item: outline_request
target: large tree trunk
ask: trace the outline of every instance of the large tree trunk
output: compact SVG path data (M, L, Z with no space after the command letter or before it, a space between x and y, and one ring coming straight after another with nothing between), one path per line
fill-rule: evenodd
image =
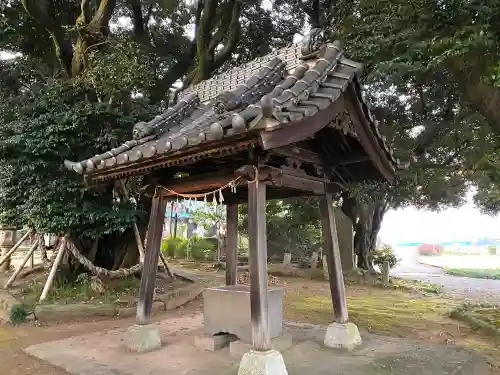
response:
M377 237L380 230L383 217L387 210L388 206L387 202L383 200L367 204L362 203L351 197L346 194L343 195L343 203L341 207L343 213L349 217L352 221L355 233L354 240L354 251L357 256L357 267L373 273L375 272L373 265L373 252L376 246Z

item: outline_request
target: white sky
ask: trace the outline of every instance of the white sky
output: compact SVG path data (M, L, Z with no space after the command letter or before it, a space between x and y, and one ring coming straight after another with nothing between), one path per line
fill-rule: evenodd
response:
M385 216L381 227L380 236L383 242L394 245L400 243L413 242L473 241L479 238L487 237L500 238L500 216L494 217L482 215L472 202L472 193L471 193L467 204L460 208L456 209L449 209L439 212L435 212L420 210L410 207L405 209L389 211Z

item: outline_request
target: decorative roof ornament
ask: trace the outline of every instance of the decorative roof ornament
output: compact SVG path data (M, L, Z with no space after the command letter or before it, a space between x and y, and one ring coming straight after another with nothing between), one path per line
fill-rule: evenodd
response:
M324 44L325 46L326 42L324 32L324 30L320 28L312 28L302 41L302 47L301 52L303 57L311 55L319 51Z

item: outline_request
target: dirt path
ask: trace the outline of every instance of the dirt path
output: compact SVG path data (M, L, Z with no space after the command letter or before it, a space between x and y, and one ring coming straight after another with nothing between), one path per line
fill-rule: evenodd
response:
M57 324L52 323L50 326L44 326L38 327L26 324L18 327L14 327L4 324L0 324L0 358L1 368L0 373L3 375L69 375L66 371L39 360L23 352L22 349L26 347L34 344L63 339L90 333L128 327L134 323L134 318L118 320L85 321ZM159 321L171 317L176 317L195 314L200 311L201 301L198 300L191 303L186 307L164 313L166 314L155 315L155 320Z
M393 276L413 280L419 280L443 286L443 290L454 298L461 299L476 303L500 304L500 280L475 279L471 278L446 275L441 268L410 262L398 264L391 272Z

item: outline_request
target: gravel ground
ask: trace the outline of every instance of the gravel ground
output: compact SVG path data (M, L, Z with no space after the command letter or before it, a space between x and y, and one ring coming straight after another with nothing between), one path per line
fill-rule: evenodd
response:
M477 303L500 304L500 280L475 279L471 278L446 275L441 268L410 262L402 262L395 267L390 273L395 277L414 280L418 280L435 284L442 286L444 291L455 298Z

